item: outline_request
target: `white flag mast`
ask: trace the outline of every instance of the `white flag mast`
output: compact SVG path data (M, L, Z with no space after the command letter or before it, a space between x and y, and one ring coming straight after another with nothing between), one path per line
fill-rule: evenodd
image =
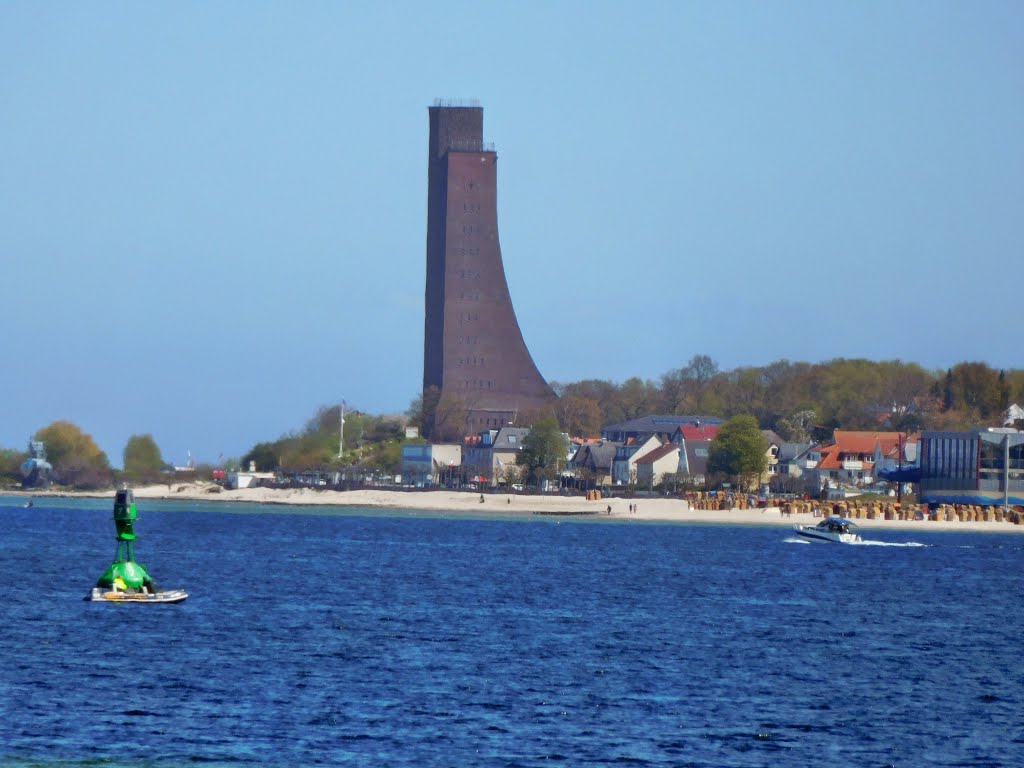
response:
M341 459L343 454L344 428L345 418L345 411L346 403L342 399L339 411L339 447L338 458Z

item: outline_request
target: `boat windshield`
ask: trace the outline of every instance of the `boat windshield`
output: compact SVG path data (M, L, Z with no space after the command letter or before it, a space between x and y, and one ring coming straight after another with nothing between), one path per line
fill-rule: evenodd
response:
M837 517L832 516L819 523L817 527L821 529L839 533L851 533L856 532L857 526L845 518Z

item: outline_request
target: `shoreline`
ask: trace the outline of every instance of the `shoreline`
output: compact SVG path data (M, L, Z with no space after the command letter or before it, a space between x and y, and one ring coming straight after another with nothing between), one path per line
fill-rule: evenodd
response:
M814 525L822 519L808 512L783 515L777 506L763 509L699 510L691 508L687 501L675 498L653 497L588 500L582 496L485 493L481 504L479 493L443 490L397 491L377 488L342 491L301 488L280 489L260 488L212 491L213 483L170 483L133 488L137 500L181 501L375 509L400 509L418 512L468 514L484 518L535 515L547 518L602 519L636 522L688 523L738 525L758 525L791 528L795 525ZM1009 533L1024 533L1024 526L1006 522L858 519L852 520L859 528L875 530L950 531ZM11 490L0 495L28 498L112 498L113 490L102 492Z

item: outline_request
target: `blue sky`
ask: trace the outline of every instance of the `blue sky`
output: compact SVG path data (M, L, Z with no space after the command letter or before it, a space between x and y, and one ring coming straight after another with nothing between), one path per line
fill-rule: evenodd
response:
M940 369L967 359L1022 368L1019 304L1024 211L1024 5L1015 2L701 3L381 3L301 2L55 3L10 1L0 4L0 252L5 320L0 447L23 447L31 433L58 418L71 419L96 438L116 466L131 434L152 433L169 461L215 460L300 427L320 406L341 401L370 412L402 412L417 393L422 373L428 107L436 99L476 99L484 108L484 138L497 146L500 239L510 288L525 339L548 380L652 378L707 353L726 369L778 360L901 359Z

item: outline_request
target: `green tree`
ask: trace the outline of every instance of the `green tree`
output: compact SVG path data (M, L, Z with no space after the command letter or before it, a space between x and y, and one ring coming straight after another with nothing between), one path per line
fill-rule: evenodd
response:
M53 465L56 477L62 483L76 487L92 489L104 487L110 484L112 475L109 461L106 455L96 444L92 437L81 430L76 424L60 419L41 429L35 434L34 439L44 441L46 448L48 461Z
M730 419L723 424L710 446L708 465L708 470L713 473L720 473L739 480L746 487L753 485L767 469L768 463L767 453L768 445L755 418L748 415L739 415Z
M375 443L372 451L366 461L368 467L392 474L400 472L402 465L402 441L394 438L383 442Z
M437 386L432 385L424 390L422 394L413 400L407 412L410 424L418 427L422 436L436 442L450 442L459 441L464 435L470 409L469 405L461 396L449 391L442 392Z
M126 475L138 477L150 477L159 473L164 464L160 450L151 434L132 435L127 442L123 452L123 467Z
M1007 401L1012 404L1024 405L1024 370L1007 370L1005 373L1005 379L1007 387Z
M281 451L280 441L258 443L241 457L241 466L248 468L254 462L257 471L264 472L274 471L279 468L279 459Z
M659 392L656 386L651 382L643 380L637 377L632 377L624 382L619 388L619 405L626 420L633 419L653 412L659 397Z
M599 413L598 424L622 421L622 414L617 403L618 389L611 381L592 379L566 384L552 382L551 387L560 398L573 397L591 401L597 404Z
M522 468L529 478L553 480L565 459L568 448L567 442L554 417L547 417L536 422L523 440L522 447L516 458L516 464Z
M786 417L779 418L775 424L774 430L787 441L802 443L810 442L811 436L811 428L816 418L814 410L803 410Z
M994 423L999 420L1003 412L1009 403L1004 400L1010 395L1004 386L1005 377L985 363L975 362L962 362L953 367L947 376L948 397L953 408L965 411L984 423Z
M661 408L667 412L677 414L695 414L708 412L708 406L717 405L707 396L713 380L717 378L720 372L714 360L709 355L694 355L685 367L668 372L661 377Z
M401 446L404 429L402 417L369 415L355 409L344 411L344 456L339 459L340 426L341 405L322 406L305 424L301 431L284 435L276 440L257 443L242 458L242 466L247 467L254 461L259 471L283 470L287 472L313 470L336 471L341 467L356 467L393 473L399 471L401 464Z
M559 398L554 405L556 416L561 428L572 436L595 436L600 433L601 423L601 412L598 404L594 399L573 395L567 395Z
M0 481L6 484L20 483L22 479L20 472L20 466L28 458L28 453L24 451L19 451L12 449L0 449Z

